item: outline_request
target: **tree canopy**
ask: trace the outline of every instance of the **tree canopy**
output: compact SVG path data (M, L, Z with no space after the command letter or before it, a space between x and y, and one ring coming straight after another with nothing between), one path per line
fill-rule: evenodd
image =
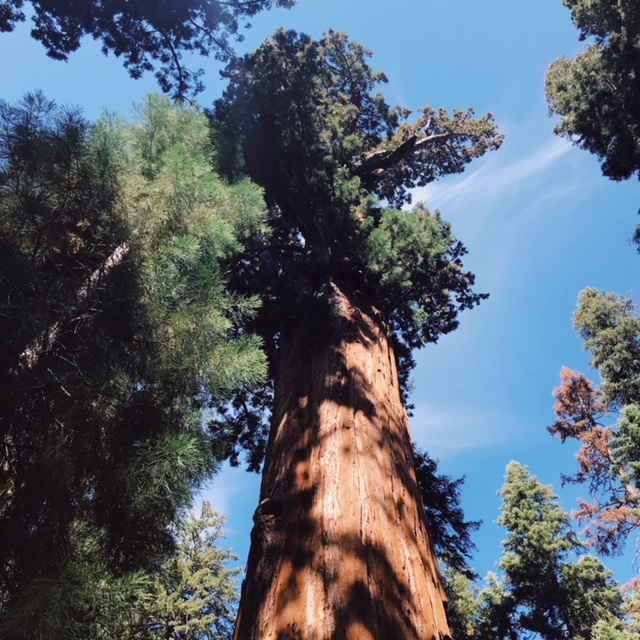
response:
M552 64L547 74L546 89L550 112L562 117L554 130L598 157L604 175L614 180L623 180L640 173L640 89L637 80L640 75L640 8L635 0L562 0L571 11L573 21L580 33L580 39L590 43L573 59L561 58Z
M450 235L448 225L419 207L411 215L392 209L381 210L372 197L397 207L410 201L409 189L429 183L440 176L461 171L470 160L500 145L501 140L490 115L474 120L471 110L452 114L424 107L415 123L408 124L409 109L391 108L375 89L386 77L373 71L366 62L371 53L342 34L330 32L319 42L292 31L279 31L254 53L231 62L226 71L230 85L215 106L215 122L241 149L246 171L263 189L272 211L270 223L275 236L263 253L278 251L281 283L289 287L291 278L307 269L318 280L331 274L353 282L351 289L375 290L377 301L387 313L396 313L398 327L412 344L435 339L440 333L454 328L457 308L476 304L478 296L470 293L471 276L460 269L461 246Z
M82 38L88 35L102 43L102 51L121 57L131 77L138 78L145 72L154 71L162 90L176 98L183 98L201 91L203 71L189 68L185 63L185 57L195 53L204 56L214 55L223 61L232 54L231 43L233 38L242 39L238 32L260 11L276 6L292 7L296 0L181 0L145 1L132 3L121 0L109 0L100 2L72 1L3 0L0 4L0 31L11 31L30 14L33 22L32 37L42 43L51 59L67 60L69 55L80 47ZM31 12L25 12L25 4L29 5Z
M217 546L224 533L222 529L226 520L214 511L209 503L204 501L199 516L192 513L178 524L176 553L166 561L154 580L151 599L142 604L141 615L149 640L159 637L165 640L229 640L232 636L238 597L238 578L242 570L229 568L227 563L239 560L236 555Z
M451 173L461 172L469 161L502 144L491 114L475 119L472 110L448 112L424 106L413 121L409 109L390 106L377 88L387 79L368 65L369 51L342 34L331 31L318 41L292 31L280 30L253 53L231 61L225 73L230 84L212 112L213 126L222 133L227 146L220 149L220 167L232 180L245 172L264 189L269 211L270 234L254 237L232 282L240 289L262 297L264 304L255 327L265 339L268 350L286 322L302 316L315 317L319 332L330 310L324 300L329 280L378 309L393 328L404 380L411 365L410 350L455 329L459 310L472 307L486 296L472 291L474 276L462 267L463 247L440 216L418 205L408 212L396 208L411 201L410 189ZM239 412L247 417L249 403L242 400Z
M177 521L172 531L176 546L175 551L151 572L135 571L118 577L110 571L98 545L77 555L61 574L33 581L21 594L19 604L4 612L0 628L1 636L17 640L62 637L104 640L123 638L130 640L231 640L235 620L238 596L237 578L241 570L227 566L239 559L234 554L218 546L223 533L224 520L205 500L199 516L192 512Z
M265 378L265 362L259 340L242 329L242 323L254 314L259 302L230 292L224 274L249 234L260 232L265 215L261 190L245 181L229 188L212 171L213 152L206 118L193 109L171 106L168 101L150 96L139 108L137 120L129 126L111 117L91 127L76 110L59 107L35 93L16 106L0 103L0 266L1 332L0 467L0 602L4 613L18 607L36 586L104 575L106 581L156 568L173 549L172 525L191 501L193 489L210 476L227 447L227 435L205 419L203 411L241 385L251 385ZM74 603L61 599L56 619L79 623ZM31 624L35 635L39 624L50 625L52 617L45 606Z

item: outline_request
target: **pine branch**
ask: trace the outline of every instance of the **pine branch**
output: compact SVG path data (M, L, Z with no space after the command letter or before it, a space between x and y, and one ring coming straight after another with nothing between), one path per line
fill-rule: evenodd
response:
M111 270L123 262L130 248L129 243L120 243L110 255L83 283L76 294L75 305L60 319L54 322L52 326L34 339L20 355L16 373L23 374L33 369L42 355L59 337L63 326L76 315L84 310L92 295L96 290L101 280L109 274Z

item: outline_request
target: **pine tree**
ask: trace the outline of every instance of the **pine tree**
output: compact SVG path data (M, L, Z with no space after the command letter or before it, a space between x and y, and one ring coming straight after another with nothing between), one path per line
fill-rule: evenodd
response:
M147 603L145 614L151 620L144 625L150 631L149 638L159 637L165 640L225 640L232 637L238 593L237 576L241 573L241 569L230 569L226 566L239 558L235 555L218 547L217 542L223 535L224 518L212 510L211 506L204 501L199 518L192 514L180 524L176 553L164 566L154 581L154 598Z
M447 618L453 640L466 640L475 636L480 616L480 591L476 583L477 576L469 577L464 572L451 569L445 566L443 570L443 580L448 600L447 605Z
M501 575L489 575L487 588L481 594L482 603L478 631L480 638L514 640L519 638L538 637L544 640L593 640L597 625L623 625L622 596L609 571L593 556L583 556L576 562L572 561L573 554L582 550L582 546L570 524L569 516L562 508L551 486L544 485L523 466L515 461L508 465L505 483L500 493L503 499L499 523L507 529L507 539L503 542L504 553L498 565Z
M248 236L263 229L264 205L260 189L244 181L230 188L212 172L213 153L207 119L196 111L152 96L141 105L137 120L129 126L109 118L91 127L76 110L61 108L34 93L17 106L0 103L0 300L1 368L0 429L0 622L28 637L88 638L91 630L111 619L110 593L125 607L149 575L159 568L175 546L170 528L191 501L193 489L209 477L228 446L229 435L204 419L203 410L239 386L254 384L264 376L265 364L259 341L240 327L256 310L258 301L229 291L224 273ZM105 606L94 604L103 593Z
M192 513L178 520L174 528L176 550L153 574L138 571L118 577L110 572L98 544L87 547L69 563L63 573L54 577L44 577L30 583L20 596L20 605L11 609L2 629L3 637L19 639L30 638L74 637L99 640L122 638L130 640L228 640L232 634L238 595L237 576L242 570L227 567L229 563L237 561L237 556L219 547L224 519L205 502L199 517ZM45 620L41 609L50 617Z
M394 208L410 201L410 188L462 170L470 160L501 144L490 115L475 120L472 112L423 109L412 123L408 109L390 107L376 88L385 76L371 70L366 49L331 31L319 42L293 32L279 31L254 53L231 63L226 71L230 84L212 114L217 128L226 136L223 158L231 179L241 167L234 150L241 150L248 175L264 188L269 210L270 237L254 237L232 282L262 296L264 303L254 327L263 337L269 353L272 384L258 396L237 398L230 422L240 435L254 430L272 401L271 430L236 635L237 639L290 638L422 638L448 634L443 605L444 595L425 520L415 473L404 400L412 349L456 328L458 311L474 306L485 296L472 292L473 276L462 268L464 250L440 216L419 205L407 212Z

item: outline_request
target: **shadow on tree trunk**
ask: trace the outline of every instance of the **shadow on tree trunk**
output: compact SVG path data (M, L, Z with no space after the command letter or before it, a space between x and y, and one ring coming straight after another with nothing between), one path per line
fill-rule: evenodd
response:
M251 549L236 632L237 640L303 640L428 639L440 637L447 628L440 574L429 538L415 473L407 416L401 400L394 353L389 343L387 327L375 309L359 306L333 284L325 286L323 295L330 311L320 324L317 318L297 318L290 331L283 330L278 357L274 414L261 491L261 501L255 515Z

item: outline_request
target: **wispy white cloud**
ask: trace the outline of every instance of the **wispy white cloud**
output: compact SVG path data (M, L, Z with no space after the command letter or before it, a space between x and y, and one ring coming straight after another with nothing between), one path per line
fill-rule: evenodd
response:
M469 262L482 285L497 296L509 280L518 277L514 265L520 263L524 246L549 246L553 239L550 229L568 222L566 203L576 203L589 197L593 184L585 183L582 167L585 157L567 141L548 132L538 137L525 130L515 130L500 151L481 159L476 170L472 164L468 173L451 177L414 191L414 201L423 200L431 210L440 209L447 220L452 221L454 234L461 238L470 251Z
M480 167L460 176L447 179L414 190L413 195L414 201L423 201L435 208L443 208L469 201L490 203L508 196L535 189L542 179L572 148L568 141L554 136L549 138L532 150L519 150L514 160L515 153L507 148L501 150L488 157Z

